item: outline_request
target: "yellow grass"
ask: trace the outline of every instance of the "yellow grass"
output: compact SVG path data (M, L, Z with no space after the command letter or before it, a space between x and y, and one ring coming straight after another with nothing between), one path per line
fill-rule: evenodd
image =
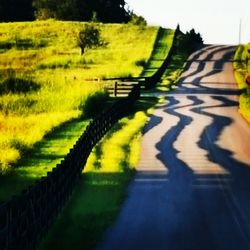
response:
M111 137L107 136L97 147L100 147L94 151L90 156L85 168L84 172L90 172L113 173L117 173L127 171L123 168L135 169L137 163L139 158L140 149L140 145L141 129L145 124L147 120L147 115L143 112L138 112L130 119L124 118L118 122L122 129L115 131L111 131ZM96 150L102 151L99 159L99 154L96 153ZM100 166L100 168L95 168L96 165ZM98 164L95 163L98 162Z
M248 50L250 50L250 44L245 44L247 45L240 45L236 51L235 56L235 58L233 58L237 61L234 63L235 73L235 77L239 87L239 89L245 90L243 94L242 93L239 99L239 111L245 119L249 122L250 122L250 87L246 83L246 78L250 73L250 60L245 60L250 57L250 53L249 55Z
M22 78L27 77L40 84L41 88L35 92L24 94L8 94L0 95L0 172L5 171L22 156L23 149L29 148L42 139L44 135L60 124L83 114L85 101L97 92L103 92L102 80L96 83L88 80L95 78L100 79L107 77L138 76L143 69L136 62L142 60L147 60L150 56L159 27L143 27L120 24L99 24L103 39L107 42L107 46L92 50L87 50L84 56L80 56L80 49L77 45L77 35L84 25L80 22L66 22L49 20L44 21L9 23L0 23L0 82L7 78L11 72Z

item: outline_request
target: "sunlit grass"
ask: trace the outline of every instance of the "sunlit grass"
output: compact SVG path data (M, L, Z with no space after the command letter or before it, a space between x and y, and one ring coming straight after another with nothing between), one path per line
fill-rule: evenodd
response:
M117 125L95 149L93 153L90 157L85 168L85 172L115 173L118 173L133 169L135 169L138 157L139 149L138 151L139 145L138 147L139 139L138 134L146 122L147 118L146 114L142 112L137 112L133 118L124 118L119 121ZM110 152L113 152L111 157ZM116 131L117 128L121 128L120 129Z
M80 49L77 45L77 34L83 27L83 23L77 22L63 22L50 20L50 21L31 22L8 24L0 24L1 37L0 38L0 44L9 43L15 44L16 37L24 40L30 39L35 46L25 50L17 49L15 45L9 50L3 50L1 56L0 69L4 69L9 68L29 71L32 69L46 69L51 70L55 75L54 69L67 68L77 68L82 71L84 78L96 77L121 76L127 74L136 75L140 74L142 67L135 64L135 62L143 59L147 60L150 56L157 33L159 27L143 27L130 25L116 24L99 24L103 39L107 42L107 46L98 48L94 50L87 50L83 58L80 54ZM36 44L44 44L44 46L36 46ZM68 71L63 74L67 76ZM104 66L105 70L101 70Z
M236 51L234 59L235 59L234 65L235 71L234 70L235 77L239 87L239 89L244 90L243 94L240 95L239 102L239 111L245 118L247 120L250 122L250 87L246 83L246 78L250 73L250 60L245 59L250 58L250 54L248 52L250 49L250 44L245 44L247 45L240 45Z
M11 169L10 166L17 162L22 156L22 149L30 148L55 127L64 122L83 115L87 111L84 107L86 101L98 92L101 100L104 92L101 79L111 77L138 76L144 68L136 62L143 60L147 60L151 53L157 33L159 27L143 27L119 24L99 24L103 39L107 42L107 46L92 50L87 50L84 56L80 56L80 49L77 45L77 35L84 25L80 22L64 22L52 20L47 21L4 23L0 23L0 83L11 76L30 79L40 86L39 90L23 94L9 93L0 95L0 172L5 172ZM91 82L90 79L99 79L98 83Z
M169 29L160 29L158 33L157 40L154 46L151 57L150 58L146 64L145 67L145 69L142 74L144 76L150 76L157 71L157 69L161 66L167 55L172 45L174 35L174 31Z
M20 194L21 190L26 188L37 180L44 176L54 167L61 161L73 146L84 130L88 123L88 120L74 119L58 127L44 137L43 140L35 144L32 149L27 149L23 158L18 162L18 167L14 168L8 175L0 176L0 201L8 200L12 195L16 195ZM4 155L10 157L13 156L9 153L13 150L13 154L18 154L19 152L13 149L9 149L6 153L3 152L2 160ZM40 117L41 121L45 119L44 117ZM18 143L18 140L13 142Z

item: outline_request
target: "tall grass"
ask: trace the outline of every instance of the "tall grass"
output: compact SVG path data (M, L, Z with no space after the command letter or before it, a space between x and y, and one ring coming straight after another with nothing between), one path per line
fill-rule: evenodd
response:
M157 33L158 27L143 27L119 24L99 24L103 39L107 42L107 46L98 48L94 50L87 50L84 56L80 56L80 49L77 45L77 35L84 25L80 22L64 22L52 20L47 21L4 23L0 23L0 148L0 173L8 172L11 166L21 158L24 151L31 148L55 127L67 121L83 115L89 116L98 111L98 106L107 99L103 89L102 81L95 83L88 81L94 78L119 77L131 75L137 76L141 73L143 66L135 62L142 60L147 60L151 53Z
M250 75L250 60L246 60L250 58L249 50L250 52L250 44L246 44L244 45L240 45L237 49L235 53L234 60L235 58L234 66L235 70L234 72L237 83L238 83L239 89L243 90L243 92L240 96L239 101L239 111L243 116L246 120L250 122L250 87L246 84L246 80L245 82L247 76Z

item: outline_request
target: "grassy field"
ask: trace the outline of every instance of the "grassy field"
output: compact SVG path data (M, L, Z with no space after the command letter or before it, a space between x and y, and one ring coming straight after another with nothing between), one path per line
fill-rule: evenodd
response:
M92 108L87 100L91 98L103 103L108 98L104 92L101 79L108 77L136 76L140 74L143 68L139 62L146 61L151 54L157 33L159 27L145 27L117 24L99 25L103 39L107 42L107 46L92 50L87 50L84 56L80 56L80 49L77 45L77 34L83 28L83 23L77 22L64 22L50 20L45 21L10 23L0 23L0 173L4 174L12 170L11 166L15 165L19 159L47 134L64 122L79 118L88 112L93 114L98 110L93 110L96 106ZM99 82L87 81L93 78L101 80Z
M140 149L141 130L152 112L156 104L163 99L148 97L141 97L128 117L121 119L105 137L94 149L90 156L84 171L82 178L76 188L74 195L65 208L59 218L55 223L42 243L39 250L65 250L70 249L73 245L76 250L84 249L86 250L94 249L103 236L103 232L110 226L115 219L126 196L126 188L133 174L139 159ZM159 88L163 91L170 90L169 85L174 83L177 79L188 55L183 51L174 55L169 69L165 73L163 77L163 82L159 84ZM149 59L153 59L157 57L153 53ZM165 45L168 47L169 43Z
M0 200L5 200L42 176L59 162L68 151L87 125L88 121L84 115L90 111L97 112L96 108L91 106L92 100L96 99L100 107L109 102L103 90L102 79L109 77L120 77L137 76L141 74L144 66L154 68L151 73L155 72L160 62L157 58L164 59L172 43L173 31L165 30L160 35L154 48L154 43L158 33L158 27L142 27L116 24L100 25L101 33L108 45L94 50L90 50L82 57L76 43L76 34L81 28L83 24L74 22L61 22L51 20L42 22L7 24L0 24L0 57L1 83L4 87L5 79L22 79L22 86L28 86L29 91L20 93L1 93L0 98L0 107L2 119L0 123L0 137L5 136L5 140L0 143L0 150L6 150L2 153L6 158L0 158L2 171L16 165L7 175L0 176ZM126 188L139 158L141 130L146 122L151 109L159 100L152 98L142 98L128 116L119 121L98 145L94 149L89 159L81 179L71 199L43 242L40 249L70 249L93 249L103 232L112 222L117 214L126 194ZM90 81L94 78L100 81Z
M249 59L250 55L248 51L250 50L250 44L245 44L247 45L240 45L236 51L235 56L236 63L235 61L234 63L235 73L235 77L237 81L239 88L240 89L244 90L243 94L240 95L239 102L240 102L239 109L240 113L245 117L246 121L247 119L250 123L250 87L246 84L245 80L247 75L250 75L250 60L246 60L247 58Z

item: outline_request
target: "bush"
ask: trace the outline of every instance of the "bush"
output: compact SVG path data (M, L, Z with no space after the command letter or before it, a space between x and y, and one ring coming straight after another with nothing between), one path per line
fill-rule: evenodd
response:
M33 91L38 91L36 90L40 89L40 85L34 82L32 79L28 78L18 77L14 75L16 74L12 74L1 82L0 85L0 95L13 93L25 93Z
M0 51L10 50L15 44L14 42L8 41L1 41L0 44Z
M104 45L105 43L101 38L100 30L97 26L92 23L93 24L86 24L84 28L84 29L81 30L78 35L78 45L81 49L81 54L83 55L85 51L86 48L95 48Z
M147 24L147 22L143 16L139 16L133 13L132 13L130 17L130 19L129 23L133 25L146 26Z
M180 32L177 37L177 42L176 44L178 48L179 52L183 52L186 51L189 53L191 53L196 50L199 46L203 44L203 40L200 34L201 33L196 33L194 29L192 29L188 32L187 32L184 34Z
M91 95L89 96L82 105L83 113L86 118L94 117L100 113L104 108L106 105L108 98L108 93L104 92L98 92Z
M137 61L136 60L135 65L141 67L145 67L147 63L148 62L144 59L142 59Z

